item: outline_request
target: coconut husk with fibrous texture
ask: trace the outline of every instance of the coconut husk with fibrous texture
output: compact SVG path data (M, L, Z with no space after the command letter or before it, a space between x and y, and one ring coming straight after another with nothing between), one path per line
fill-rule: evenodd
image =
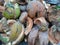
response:
M28 43L29 45L43 45L44 44L44 45L48 45L49 40L48 40L48 24L44 17L37 18L36 20L34 20L34 24L37 24L32 29L28 37ZM41 29L41 26L42 24L45 24L44 30L43 28ZM47 27L47 30L46 27ZM43 26L42 27L43 27ZM42 36L43 35L43 36Z
M30 32L33 26L33 20L29 17L27 17L27 25L25 31L25 35L28 35Z
M37 1L30 1L27 6L27 9L29 17L33 18L38 17L44 17L45 15L45 8L43 4L41 2Z
M40 45L43 45L44 44L44 45L48 45L49 40L48 40L48 24L44 17L37 18L34 23L38 25L40 25L40 29L39 29L39 32L38 35L39 35L39 43L40 43ZM37 23L36 23L37 22ZM43 36L42 36L43 35Z
M22 24L22 31L19 35L15 41L14 40L12 44L15 45L16 45L22 41L24 37L24 26Z
M28 45L35 45L35 42L38 35L38 30L39 30L37 26L36 26L34 27L33 27L29 35L28 36Z
M59 37L60 33L56 32L53 33L53 30L50 28L48 32L48 38L53 45L59 43L59 41L60 35Z
M51 6L49 8L48 19L50 22L55 21L59 18L60 18L60 13L59 15L60 11L60 10L56 10L55 7Z
M47 45L48 45L49 40L48 39L48 31L44 32L39 31L39 29L36 25L35 27L33 27L28 37L28 45L44 45L42 44ZM42 35L43 35L43 36L42 37Z
M18 22L14 23L11 27L11 32L10 37L10 41L12 41L16 40L17 36L18 38L19 33L21 33L22 29L22 25L19 23ZM15 36L15 34L16 34L16 35Z
M60 35L59 37L60 33L60 13L59 15L60 11L56 9L54 9L56 8L51 6L51 10L48 15L48 18L50 22L53 22L51 23L57 27L52 28L54 27L52 26L49 30L48 37L50 41L53 45L58 43L59 41L60 43ZM56 29L55 30L55 28L56 28Z
M17 43L20 41L22 41L24 37L24 28L22 24L18 22L15 22L11 27L11 34L9 35L10 43L11 41L16 44Z
M46 30L44 31L48 30L48 23L45 19L44 17L39 17L41 18L37 18L34 20L34 24L35 24L39 25L41 30L43 31Z
M54 24L49 30L49 32L48 37L50 41L52 44L56 43L56 44L60 42L60 35L59 37L60 33L60 22L57 21L57 20L52 24Z

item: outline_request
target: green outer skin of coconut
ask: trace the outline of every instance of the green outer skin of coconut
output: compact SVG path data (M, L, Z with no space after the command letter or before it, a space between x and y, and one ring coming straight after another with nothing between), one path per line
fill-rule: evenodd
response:
M21 42L22 41L23 41L25 35L23 34L25 33L23 33L20 39L18 39L20 40L15 43L16 44L17 44ZM23 29L21 30L24 30L24 28L23 24L22 27ZM12 44L14 42L13 40ZM17 37L19 38L19 36Z
M13 19L14 18L15 19L19 17L20 15L20 9L18 5L16 2L16 6L17 4L18 8L13 9L15 10L15 14L10 14L6 11L3 12L3 16L8 19ZM12 7L7 7L10 8ZM15 15L15 16L14 17L14 15Z
M16 40L16 38L19 36L17 35L19 33L20 35L21 31L22 31L22 25L17 22L13 24L11 29L10 40L9 41L12 42ZM18 33L16 33L17 30L15 29L15 31L13 29L15 28L18 28L18 26L21 27L18 29ZM22 36L22 39L23 39L23 36ZM14 26L16 26L14 27ZM12 31L13 30L13 31ZM14 33L14 34L13 34Z

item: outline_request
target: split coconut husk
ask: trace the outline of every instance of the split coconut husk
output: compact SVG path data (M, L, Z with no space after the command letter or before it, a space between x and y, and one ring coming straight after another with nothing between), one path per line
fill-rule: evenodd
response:
M29 17L27 17L27 25L25 29L25 35L28 35L30 32L33 26L33 22L31 18Z
M39 17L41 18L37 18L34 20L34 24L36 24L40 26L40 30L43 31L49 30L48 29L48 24L44 17Z
M45 15L45 8L43 4L41 2L37 1L30 1L27 6L27 9L29 17L33 18L36 17L44 17Z
M44 29L41 29L41 24L49 24L46 22L46 21L44 17L40 17L41 18L37 18L35 21L34 19L34 24L36 24L32 29L28 37L28 45L41 45L45 44L43 45L48 45L49 40L48 39L48 29L45 28L45 27L49 28L47 27L49 26L45 25ZM39 26L40 26L40 27L39 28ZM43 27L43 26L42 25L42 27ZM42 37L42 35L43 35L43 36Z
M28 36L28 45L36 45L36 44L38 41L38 45L40 45L38 40L37 42L36 43L36 39L38 39L38 30L39 30L37 26L34 26L31 30L31 31Z

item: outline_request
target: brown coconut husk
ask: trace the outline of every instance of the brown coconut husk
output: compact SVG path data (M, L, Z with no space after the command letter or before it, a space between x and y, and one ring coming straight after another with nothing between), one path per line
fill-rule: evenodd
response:
M48 32L48 38L52 44L56 44L59 43L60 37L60 35L59 37L60 33L56 32L53 34L51 27Z
M43 4L41 2L37 1L30 1L28 4L27 8L29 17L33 18L38 17L44 17L45 15L45 8Z
M47 45L49 41L48 38L48 31L43 31L45 32L41 31L40 30L36 25L35 27L33 27L28 37L28 45L44 45L42 44ZM34 24L35 24L39 25L45 23L43 24L47 24L47 23L44 17L39 17L41 18L36 18L38 19L34 20ZM48 30L48 29L47 28L47 30ZM43 36L42 37L42 35L43 35Z
M29 17L27 17L27 25L25 31L25 35L28 35L31 30L33 26L33 22L31 18Z
M46 21L44 17L39 17L41 18L37 18L34 20L34 24L40 25L40 27L43 23L44 25L48 26L48 22ZM43 29L42 31L44 31ZM47 28L48 28L49 27L47 27ZM46 30L45 29L45 31L46 31Z

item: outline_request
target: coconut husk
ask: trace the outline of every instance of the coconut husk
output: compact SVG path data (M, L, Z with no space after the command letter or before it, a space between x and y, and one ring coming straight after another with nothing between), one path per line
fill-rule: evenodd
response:
M30 32L33 26L33 22L31 18L29 17L27 17L27 25L25 31L25 35L28 35Z
M12 42L14 44L18 43L22 41L24 37L24 28L22 24L18 22L14 23L11 27L11 34L9 36L10 42Z
M53 34L53 30L50 28L48 33L48 37L50 41L53 45L59 43L60 38L59 34L60 36L60 33L58 32L54 32Z
M39 31L39 30L38 26L34 26L31 31L28 37L28 45L44 45L42 44L47 45L48 45L49 40L48 39L48 31L43 32ZM42 35L43 35L43 36L42 37Z
M46 30L44 31L48 30L48 24L44 17L39 17L41 18L38 18L34 20L34 24L40 25L40 30L42 31Z
M36 25L35 27L33 27L28 37L28 45L35 45L35 42L38 35L38 30L39 30Z
M43 4L41 2L37 1L30 1L27 6L28 13L29 17L33 18L37 17L41 17L45 16L45 8Z

